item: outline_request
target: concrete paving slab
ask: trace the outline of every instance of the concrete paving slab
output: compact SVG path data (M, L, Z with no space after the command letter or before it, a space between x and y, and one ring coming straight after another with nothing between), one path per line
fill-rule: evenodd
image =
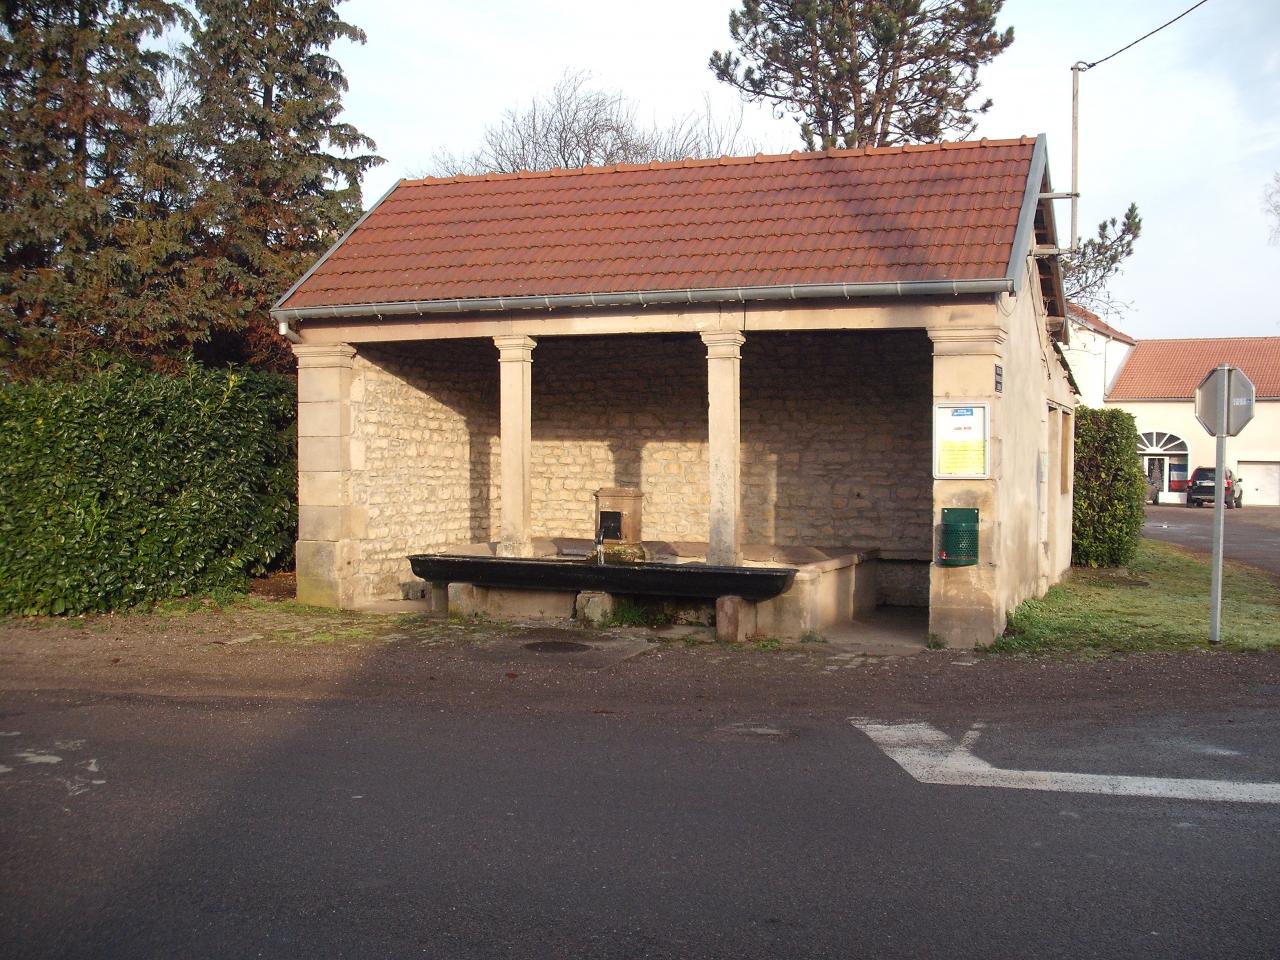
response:
M826 629L823 634L829 653L876 657L898 657L915 655L927 650L928 612L926 608L894 607L880 607L849 623Z

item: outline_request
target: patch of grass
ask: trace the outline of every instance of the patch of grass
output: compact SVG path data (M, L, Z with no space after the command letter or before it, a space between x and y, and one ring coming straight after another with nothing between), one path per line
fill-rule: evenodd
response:
M608 619L608 625L615 626L652 628L669 625L672 621L664 606L659 602L645 602L644 600L619 597L614 600L613 609Z
M762 651L773 651L780 650L783 645L782 640L776 637L759 637L752 642L755 648Z
M926 648L932 650L937 650L946 649L947 645L945 641L935 634L931 633L927 635Z
M240 590L225 588L194 595L141 604L126 611L129 615L151 615L168 618L181 618L193 614L237 606L247 602L246 594Z
M360 643L375 640L385 632L391 632L389 623L381 622L366 623L345 621L337 619L327 622L291 622L286 619L271 621L275 629L270 629L266 639L271 643L293 645L332 645L340 643Z
M1075 569L1069 580L1052 588L1043 599L1026 601L1010 616L1007 632L988 649L1001 653L1071 653L1088 655L1202 649L1208 648L1210 575L1210 561L1173 546L1143 539L1133 564L1126 571ZM1230 651L1280 649L1280 583L1266 574L1241 564L1224 563L1221 647Z
M826 639L816 630L809 630L802 634L800 638L800 644L826 643Z
M342 615L339 611L329 608L306 605L292 599L276 599L252 596L243 596L235 605L242 609L271 613L284 617L305 618L331 618Z

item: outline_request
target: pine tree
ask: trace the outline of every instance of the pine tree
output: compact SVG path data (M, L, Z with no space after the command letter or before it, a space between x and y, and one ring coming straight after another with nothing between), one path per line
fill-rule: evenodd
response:
M199 261L209 290L218 298L222 313L209 342L196 351L207 362L238 362L287 369L293 361L286 344L273 330L268 313L271 304L361 212L361 173L383 160L371 154L374 142L338 117L347 83L340 65L325 52L340 38L363 43L364 33L339 18L334 0L194 0L199 21L184 56L196 97L187 117L198 138L206 193L205 240Z
M995 22L1004 0L743 0L742 8L730 14L729 29L739 53L714 51L709 64L717 78L739 89L747 100L772 102L780 111L795 114L807 149L874 146L937 141L948 135L967 136L991 102L970 103L978 88L977 70L1013 43L1013 29L998 32Z
M1061 261L1065 299L1104 315L1121 314L1126 305L1116 300L1109 291L1109 282L1120 273L1124 262L1133 254L1135 242L1141 234L1142 222L1136 203L1131 203L1121 219L1113 217L1100 223L1095 237L1084 240L1075 251L1064 254Z
M102 304L123 299L115 275L129 260L130 217L144 191L137 176L149 135L148 123L165 54L142 45L183 16L180 7L164 0L7 0L0 13L0 298L0 361L8 375L40 372L116 344L148 339L147 333L113 316Z

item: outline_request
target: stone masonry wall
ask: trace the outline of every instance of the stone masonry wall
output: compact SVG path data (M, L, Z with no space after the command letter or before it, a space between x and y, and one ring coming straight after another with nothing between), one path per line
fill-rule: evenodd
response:
M931 550L932 465L931 458L932 347L924 331L854 333L748 334L743 350L742 391L743 491L746 542L878 547L886 557L928 558Z
M355 360L352 411L352 500L368 509L367 537L360 544L357 575L365 579L368 599L399 596L399 584L413 579L405 557L410 553L434 551L462 543L491 540L496 533L498 509L498 357L491 341L440 341L391 347L362 346Z
M923 331L848 333L747 334L742 363L743 502L745 542L878 547L891 557L926 559L931 549L931 346ZM594 490L604 486L638 485L645 494L643 524L646 539L704 540L708 537L706 349L696 336L543 337L532 354L532 535L590 537L594 532ZM352 497L368 510L367 536L360 544L356 569L369 598L395 596L410 576L406 554L495 539L499 520L498 361L495 346L486 339L360 348L352 374Z
M705 540L707 536L708 487L706 370L705 349L698 337L624 336L542 339L534 351L532 374L532 511L534 536L593 537L595 528L593 491L608 486L639 486L644 493L643 528L646 539Z
M891 556L927 558L930 551L932 347L924 332L748 334L743 348L742 411L744 535L747 543L877 546ZM694 337L543 338L533 356L533 510L535 535L588 537L594 530L592 491L602 486L639 485L644 493L644 534L647 539L706 540L708 511L705 347Z

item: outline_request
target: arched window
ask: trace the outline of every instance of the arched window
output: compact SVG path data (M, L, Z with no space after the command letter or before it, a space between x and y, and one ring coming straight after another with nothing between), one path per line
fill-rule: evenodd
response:
M1143 454L1188 454L1188 449L1186 442L1174 435L1167 433L1154 431L1142 433L1139 439L1139 452Z

